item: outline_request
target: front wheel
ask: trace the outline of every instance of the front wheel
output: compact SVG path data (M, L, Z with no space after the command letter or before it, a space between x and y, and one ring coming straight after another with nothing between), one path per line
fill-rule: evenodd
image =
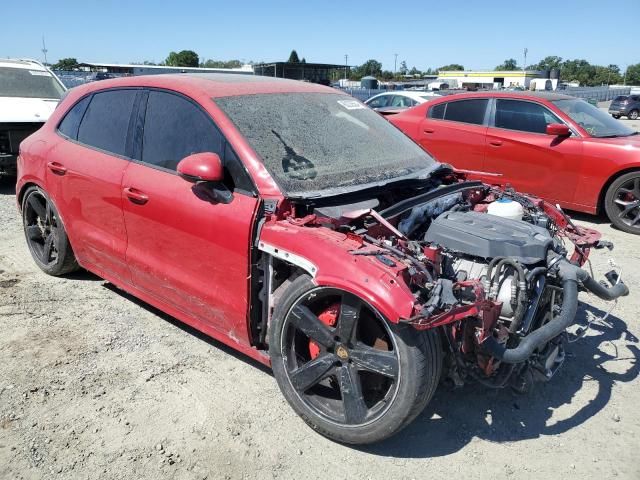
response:
M640 234L640 172L636 171L622 175L612 182L607 191L605 197L604 205L607 216L614 226L623 231L634 234Z
M631 111L630 111L628 115L628 118L631 120L637 120L639 116L639 111L635 109Z
M409 326L392 324L385 319L372 307L357 296L336 288L316 287L307 276L300 276L289 286L275 309L270 329L270 353L274 375L280 388L288 402L307 424L323 435L339 442L353 444L366 444L382 440L393 435L409 423L420 413L431 398L439 381L442 357L440 339L435 331L419 332Z

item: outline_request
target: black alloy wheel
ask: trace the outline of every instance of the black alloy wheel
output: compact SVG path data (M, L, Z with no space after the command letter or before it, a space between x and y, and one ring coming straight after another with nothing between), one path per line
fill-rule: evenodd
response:
M331 289L324 289L308 301L302 298L293 306L287 318L282 348L287 353L285 367L289 381L300 397L310 408L329 420L344 425L357 426L374 420L382 414L396 392L400 366L397 352L393 345L393 339L383 322L357 297L349 293ZM339 303L339 315L333 328L324 324L318 317L322 310ZM310 353L310 346L314 343L320 348L315 356Z
M608 189L605 198L605 208L607 215L614 226L628 233L640 234L640 172L631 172L621 176L612 183Z
M346 443L370 443L390 436L410 422L424 407L433 394L439 379L441 364L441 347L436 332L419 332L409 326L389 324L374 308L354 294L335 288L314 286L307 276L302 276L292 283L274 312L270 335L270 351L274 374L283 393L296 412L313 428L329 438Z
M637 120L639 116L639 111L635 109L631 111L630 111L628 115L628 118L631 120Z
M23 197L22 210L23 224L25 235L29 249L35 262L42 270L51 275L61 275L76 270L78 266L65 231L55 207L44 191L37 187L30 187Z

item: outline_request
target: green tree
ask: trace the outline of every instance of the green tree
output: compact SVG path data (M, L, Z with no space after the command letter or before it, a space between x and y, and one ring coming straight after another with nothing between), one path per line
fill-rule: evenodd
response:
M300 62L300 63L305 64L307 63L305 58L303 57Z
M169 66L184 67L199 67L199 58L197 54L193 51L189 50L183 50L177 53L172 51L169 55L165 61L165 65Z
M562 63L561 68L561 72L560 74L563 81L576 81L580 83L580 85L591 86L595 85L594 81L596 70L596 68L584 59L577 59L573 60L567 60Z
M494 71L512 71L519 70L519 68L515 59L511 58L510 59L506 59L503 63L495 67Z
M64 59L59 59L57 63L52 66L51 68L55 70L64 70L68 71L73 69L73 68L77 67L78 63L77 59L75 58L62 58Z
M380 75L383 80L392 80L394 76L393 72L392 72L388 70L383 70Z
M624 80L625 84L630 85L640 85L640 63L636 63L638 64L629 65L626 70L626 75L625 73Z
M381 76L382 72L382 64L374 59L370 59L363 64L359 66L355 67L351 69L350 78L354 80L358 80L365 76Z
M530 65L525 68L532 70L543 70L560 69L562 65L562 57L556 56L547 56L536 64Z
M438 71L464 71L464 66L459 64L449 64L451 65L446 65L438 68Z
M409 71L408 73L411 75L421 75L421 73L414 65Z
M300 63L300 61L297 53L296 50L292 50L289 57L288 62L291 63Z
M401 75L406 75L408 71L408 67L407 66L406 61L402 60L400 66L398 73Z

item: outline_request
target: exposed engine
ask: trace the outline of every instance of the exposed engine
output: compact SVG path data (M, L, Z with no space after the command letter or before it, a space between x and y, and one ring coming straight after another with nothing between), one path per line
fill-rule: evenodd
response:
M296 218L290 220L299 224L328 226L358 241L361 247L349 251L353 255L373 257L388 266L401 270L401 275L415 298L414 310L410 318L400 319L419 330L440 328L447 351L448 378L457 386L472 378L490 387L511 386L520 390L526 390L534 379L549 380L563 362L565 345L568 339L567 327L575 321L578 291L583 289L609 300L628 294L628 290L614 270L606 275L610 285L595 281L581 266L585 263L591 248L612 248L611 243L600 241L598 232L574 225L561 210L539 199L519 194L507 189L456 179L404 198L374 198L347 205L298 205Z

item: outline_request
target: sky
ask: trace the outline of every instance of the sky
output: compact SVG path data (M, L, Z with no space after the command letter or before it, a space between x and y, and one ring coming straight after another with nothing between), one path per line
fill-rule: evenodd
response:
M154 1L148 0L111 1L79 0L2 1L2 27L0 31L0 56L44 59L41 49L44 35L50 64L67 56L86 62L162 62L171 51L194 50L201 59L255 61L285 61L293 48L309 62L344 64L348 54L348 65L359 65L372 58L382 62L384 69L393 70L396 52L398 69L402 60L421 70L453 63L460 63L467 69L492 69L509 57L523 64L523 49L528 48L527 65L550 55L556 55L566 59L583 58L594 64L616 64L623 69L629 64L640 63L640 48L631 48L639 42L623 12L640 12L640 0L618 0L608 5L600 0L469 2L465 0L405 2L370 0L355 1L207 0Z

